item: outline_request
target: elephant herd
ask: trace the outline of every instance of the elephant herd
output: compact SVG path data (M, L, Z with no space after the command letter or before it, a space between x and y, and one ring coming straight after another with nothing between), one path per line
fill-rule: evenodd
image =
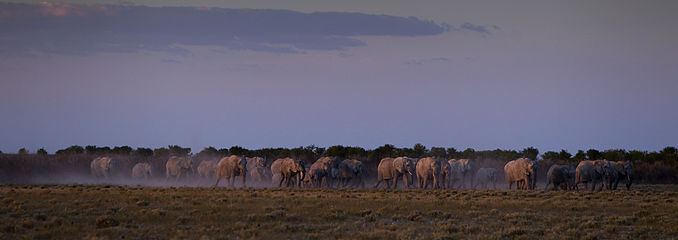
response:
M283 158L273 160L269 166L264 158L232 155L216 161L201 161L194 170L195 163L191 157L170 156L165 165L165 176L167 180L178 181L189 176L195 176L205 181L213 181L213 187L217 186L223 178L228 186L234 187L237 179L245 188L248 178L258 186L297 187L365 187L366 168L361 161L353 159L342 159L334 157L322 157L309 166L299 159ZM383 158L379 163L377 169L377 180L373 187L378 188L382 183L387 188L397 188L399 180L406 187L454 189L455 188L488 188L490 184L494 190L500 177L500 171L495 168L478 168L474 170L473 161L469 159L453 159L447 160L431 157L419 158L399 157L395 158ZM552 165L547 171L545 189L555 190L559 189L570 190L578 189L578 184L583 184L585 189L595 190L599 183L601 189L615 190L620 181L624 181L627 189L631 187L633 175L633 165L630 161L584 160L576 166L568 165ZM505 163L503 172L509 191L516 183L516 189L536 190L538 161L522 158ZM108 178L110 175L112 159L108 157L98 157L90 163L91 176L98 178ZM153 175L150 163L137 163L131 170L131 177L138 179L148 179Z

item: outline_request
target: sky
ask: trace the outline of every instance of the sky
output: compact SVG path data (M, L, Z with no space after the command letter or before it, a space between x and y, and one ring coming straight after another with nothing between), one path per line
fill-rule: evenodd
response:
M73 145L156 147L179 145L193 148L194 153L207 146L226 147L237 145L248 148L346 145L372 148L386 144L410 147L418 142L430 146L483 149L520 149L532 146L541 150L618 149L657 150L678 144L678 27L678 1L416 1L280 1L274 0L252 1L81 1L0 1L0 152L15 152L24 146L32 152L42 147L51 152Z

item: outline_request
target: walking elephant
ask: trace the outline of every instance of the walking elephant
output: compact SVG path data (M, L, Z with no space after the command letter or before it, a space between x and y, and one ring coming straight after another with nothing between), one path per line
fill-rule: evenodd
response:
M505 173L508 184L508 189L510 190L514 182L517 184L517 189L534 189L534 177L536 174L536 163L526 158L518 158L520 159L513 160L507 163L504 168ZM522 182L522 185L519 184Z
M151 165L148 163L136 163L132 169L132 177L136 179L147 179L151 177L152 176L151 169Z
M290 187L293 179L296 179L296 185L301 188L302 181L306 173L304 163L303 161L297 160L290 158L281 159L279 166L280 171L279 175L281 176L277 187L281 187L283 182L286 182L286 187Z
M623 180L625 184L628 191L630 188L632 182L633 168L631 161L609 161L610 168L607 184L609 190L616 190L619 182Z
M341 177L342 183L342 187L346 187L350 183L352 182L351 186L354 187L359 187L359 186L364 188L364 181L363 177L364 173L364 167L362 162L358 160L352 159L348 159L342 161L339 165L339 169Z
M109 178L112 166L112 159L109 157L98 157L91 161L90 168L92 176L96 178Z
M186 157L171 156L166 163L166 179L174 178L177 182L181 177L187 177L188 175L193 173L193 161L190 157L184 156Z
M412 179L414 176L415 169L414 171L415 166L411 158L403 157L399 157L394 159L392 158L385 158L380 161L377 171L378 177L377 181L373 187L377 188L381 182L385 182L387 188L391 188L391 181L393 181L393 189L396 189L398 184L398 179L402 177L402 180L405 184L408 189L412 183Z
M584 189L588 189L588 182L592 183L591 191L594 191L596 186L600 182L602 187L598 190L603 190L603 184L607 179L608 173L610 166L609 162L605 160L598 160L592 161L588 160L584 160L579 163L576 169L575 181L574 185L576 186L580 183L584 183Z
M310 170L312 178L311 181L315 187L322 187L323 183L329 188L332 181L331 176L332 178L332 168L337 168L340 162L340 159L335 157L322 157L312 164Z
M419 185L419 188L424 189L428 188L429 182L433 183L432 184L432 188L440 188L440 184L441 162L440 160L429 157L420 159L416 166L416 172Z
M466 179L471 177L472 165L472 161L469 159L451 159L447 162L451 165L451 184L454 185L450 188L454 188L455 183L459 182L459 188L466 188ZM471 179L471 186L472 184L472 177Z
M214 187L217 187L220 179L224 178L230 187L234 187L235 180L237 176L240 176L242 181L242 187L246 187L247 163L246 158L243 156L232 155L229 157L225 157L220 160L217 165L217 177L215 182Z

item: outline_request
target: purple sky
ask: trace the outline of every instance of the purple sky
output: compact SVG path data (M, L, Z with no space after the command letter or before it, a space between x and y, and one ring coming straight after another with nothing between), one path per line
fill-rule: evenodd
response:
M678 144L678 24L678 1L588 1L575 4L562 2L448 1L417 2L405 1L284 1L190 1L138 1L136 6L111 0L40 4L36 1L15 1L29 4L0 3L0 152L14 152L23 146L32 151L44 147L50 152L72 145L126 145L152 148L174 144L191 147L197 152L205 146L226 147L237 145L249 148L310 145L327 146L338 144L371 148L388 143L403 147L415 145L484 149L538 147L541 151L616 148L655 150ZM84 2L114 5L79 4Z

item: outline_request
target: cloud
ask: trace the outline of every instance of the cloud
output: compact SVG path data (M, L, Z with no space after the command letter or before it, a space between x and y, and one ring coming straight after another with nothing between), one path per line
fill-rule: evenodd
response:
M486 26L480 25L475 25L471 23L467 22L465 22L457 27L449 26L448 24L448 29L458 31L470 31L479 33L485 35L489 35L493 32L491 31L496 31L501 30L501 28L495 25Z
M292 53L313 50L342 50L347 48L367 45L356 36L408 36L412 37L441 34L447 30L446 25L411 17L403 17L342 12L325 12L305 13L283 10L239 9L176 7L153 7L129 5L75 4L63 3L50 3L30 4L0 3L0 51L0 55L23 55L42 52L47 53L75 55L87 55L99 53L117 52L160 51L184 56L190 52L178 46L219 46L230 49L283 53Z

